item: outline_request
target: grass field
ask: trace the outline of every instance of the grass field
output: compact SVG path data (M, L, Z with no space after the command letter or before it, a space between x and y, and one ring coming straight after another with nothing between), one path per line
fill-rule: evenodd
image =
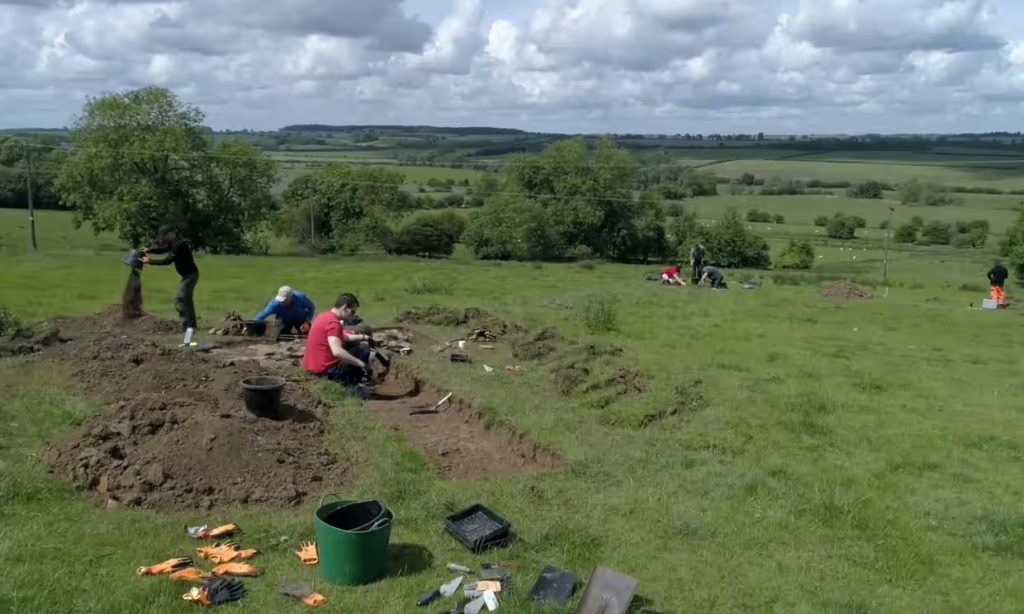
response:
M601 408L592 395L560 396L550 386L546 364L527 363L524 375L488 375L477 365L456 368L424 352L410 358L438 386L479 401L489 420L506 422L565 457L565 467L555 472L503 479L443 480L433 475L420 452L351 402L322 389L335 403L333 444L361 450L368 465L351 495L381 497L397 512L393 541L425 546L435 558L432 569L355 590L319 586L331 601L325 612L412 612L417 598L448 578L444 562L486 560L467 555L441 530L440 519L451 509L481 500L509 517L523 541L500 555L525 564L501 610L532 613L522 599L543 563L570 567L584 576L598 563L635 575L649 610L664 612L1018 612L1024 597L1024 513L1019 496L1024 456L1024 394L1017 343L1022 324L1018 312L986 313L965 308L979 299L987 253L916 250L894 258L888 297L856 302L820 299L816 284L773 282L774 273L729 272L732 281L756 274L766 283L761 290L719 292L672 289L639 280L646 267L504 264L371 258L201 257L197 304L205 324L231 309L254 312L282 282L306 290L322 305L342 289L358 293L370 322L385 323L406 307L431 303L482 307L531 327L553 326L566 337L620 345L626 361L649 379L650 391ZM181 611L181 585L137 578L132 570L189 544L180 536L185 523L231 519L246 527L246 541L264 547L268 577L248 582L251 593L242 606L253 611L304 611L272 593L273 582L282 577L315 579L313 570L299 570L279 536L310 537L312 506L294 511L235 509L209 516L98 509L66 483L46 473L40 454L46 442L99 408L95 400L83 399L52 366L30 361L0 361L0 609L21 612ZM41 214L42 253L26 253L16 224L21 212L0 212L2 301L27 320L97 311L118 300L125 276L114 241L71 230L65 214ZM816 275L879 281L878 250L855 251L822 246ZM584 329L579 310L596 294L618 297L619 330L592 337ZM657 428L638 428L641 416L673 406L681 383L706 396L706 406L662 421ZM170 317L174 272L147 271L143 279L148 310ZM418 281L435 282L442 294L415 294Z

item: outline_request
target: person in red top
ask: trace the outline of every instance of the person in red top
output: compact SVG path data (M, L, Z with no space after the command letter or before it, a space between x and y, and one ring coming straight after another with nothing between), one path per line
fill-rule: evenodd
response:
M372 387L368 383L370 350L369 346L361 341L368 340L366 336L345 331L342 326L342 321L354 315L359 305L358 299L352 294L344 293L337 298L333 308L318 315L314 320L309 332L303 358L303 366L306 371L316 376L346 384L353 393L365 398L373 393Z
M662 284L685 286L688 284L680 277L681 265L672 265L662 271Z

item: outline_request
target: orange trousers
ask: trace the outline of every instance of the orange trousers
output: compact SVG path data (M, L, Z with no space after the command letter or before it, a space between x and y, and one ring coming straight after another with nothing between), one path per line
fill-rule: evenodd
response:
M1005 295L1003 286L992 285L990 295L991 299L996 300L998 305L1003 305L1005 302Z

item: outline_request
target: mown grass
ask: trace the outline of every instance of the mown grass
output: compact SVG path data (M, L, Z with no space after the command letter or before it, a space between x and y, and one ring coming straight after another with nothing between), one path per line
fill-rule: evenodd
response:
M441 480L434 476L421 452L327 385L319 390L334 402L333 445L357 450L366 463L361 480L347 495L382 497L398 515L392 541L428 549L433 567L356 590L319 586L331 601L327 611L413 612L415 599L448 578L444 563L487 560L465 554L441 529L440 518L461 506L482 501L510 518L522 542L497 556L525 563L502 610L530 613L523 599L543 563L567 566L584 576L598 563L635 575L648 608L658 611L913 612L1016 612L1024 599L1024 513L1019 498L1024 435L1017 313L966 310L986 267L985 254L919 249L891 263L889 297L862 301L823 300L816 285L830 276L880 281L880 252L825 247L811 283L776 284L769 273L729 271L730 281L758 275L764 283L761 290L716 292L665 287L639 279L645 267L599 264L590 267L373 258L201 257L197 303L204 325L231 309L255 312L281 283L307 291L322 306L343 289L359 294L370 322L386 323L410 305L481 306L534 329L551 326L568 338L623 347L623 356L597 362L594 380L625 366L645 375L649 391L607 403L602 391L560 396L550 382L549 367L573 357L566 348L545 363L521 362L527 372L513 375L499 369L513 359L504 349L468 365L453 365L426 351L410 359L438 387L478 401L490 423L507 423L563 456L566 465L555 472L499 479ZM247 582L252 592L243 607L261 611L304 611L272 592L278 578L316 580L315 571L298 567L288 547L312 534L312 504L294 512L245 508L205 515L98 509L61 479L47 474L40 454L45 443L97 410L52 367L32 361L2 361L0 379L0 607L20 612L180 611L183 588L161 579L137 579L132 570L194 547L181 533L186 522L234 520L245 526L245 544L264 548L268 576ZM0 276L4 302L25 319L96 311L118 300L125 273L119 254L88 235L73 234L66 245L37 254L5 250ZM172 270L144 272L146 309L170 317L175 278ZM615 307L615 327L587 327L586 307L597 296ZM489 375L479 363L499 368Z

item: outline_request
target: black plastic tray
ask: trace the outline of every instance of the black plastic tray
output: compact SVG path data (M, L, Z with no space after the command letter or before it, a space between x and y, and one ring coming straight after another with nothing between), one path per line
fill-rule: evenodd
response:
M481 504L477 504L444 519L444 523L446 530L468 549L475 553L494 547L504 546L508 543L511 523Z

